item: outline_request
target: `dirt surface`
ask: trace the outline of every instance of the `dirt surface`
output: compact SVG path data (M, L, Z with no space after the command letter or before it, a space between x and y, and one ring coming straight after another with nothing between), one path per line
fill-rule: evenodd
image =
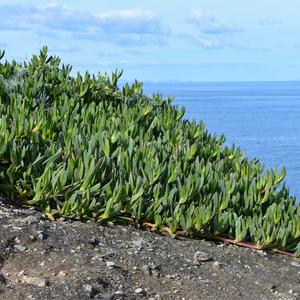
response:
M104 226L93 222L72 222L68 220L50 221L33 209L16 208L0 200L0 299L173 299L300 299L300 260L279 255L209 241L185 239L173 240L167 236L137 228L133 226L109 225Z

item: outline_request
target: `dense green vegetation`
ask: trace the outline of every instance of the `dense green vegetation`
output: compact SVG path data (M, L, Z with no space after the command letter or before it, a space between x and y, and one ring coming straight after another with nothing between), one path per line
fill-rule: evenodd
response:
M122 73L116 72L110 77L99 73L97 77L88 74L71 77L71 66L61 65L58 57L47 57L47 49L43 48L38 56L34 55L30 61L22 64L4 61L1 52L0 71L0 193L25 204L37 206L50 216L68 216L81 219L92 218L99 221L148 222L155 224L156 228L168 227L172 235L179 230L208 237L220 235L241 241L253 241L268 249L280 248L300 254L300 209L284 184L280 184L285 175L285 170L265 170L259 161L247 159L239 148L225 146L223 135L219 138L206 132L203 124L183 119L184 111L172 105L172 98L164 99L159 95L147 96L142 93L142 84L136 82L118 89L117 82Z

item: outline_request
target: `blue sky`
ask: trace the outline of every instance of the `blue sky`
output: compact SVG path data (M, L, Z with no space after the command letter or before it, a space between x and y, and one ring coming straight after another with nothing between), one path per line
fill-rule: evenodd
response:
M7 58L22 61L30 57L33 52L37 52L43 45L47 45L51 54L59 55L65 63L73 64L75 71L110 72L117 68L124 70L124 79L154 80L163 81L173 80L188 81L229 81L300 80L300 20L299 16L300 6L299 0L254 0L250 1L230 0L202 0L195 1L159 0L129 0L88 0L84 1L74 0L56 1L56 2L36 0L27 1L1 0L0 9L0 48L5 49Z

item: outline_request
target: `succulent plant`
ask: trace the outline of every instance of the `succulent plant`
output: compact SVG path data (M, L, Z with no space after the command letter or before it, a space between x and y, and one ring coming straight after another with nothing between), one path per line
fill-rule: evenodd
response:
M0 193L25 204L37 206L51 218L65 216L81 219L92 219L103 222L130 222L153 225L157 229L166 230L173 236L180 232L212 238L221 237L241 242L252 242L269 249L280 248L300 255L300 209L283 182L286 171L266 170L257 159L249 160L239 148L224 146L225 137L210 134L205 128L204 124L184 119L184 110L174 106L170 97L165 99L159 94L145 95L139 82L118 87L118 81L123 72L115 71L110 78L107 74L70 76L71 66L62 65L59 58L47 55L47 48L43 48L38 55L34 55L30 61L22 64L3 61L4 52L0 53Z

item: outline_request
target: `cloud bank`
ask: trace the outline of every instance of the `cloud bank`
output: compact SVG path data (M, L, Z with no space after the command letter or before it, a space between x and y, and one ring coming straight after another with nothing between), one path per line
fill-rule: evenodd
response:
M234 33L243 31L244 30L240 27L230 22L225 22L221 20L218 20L217 18L206 11L200 8L192 8L190 16L190 21L195 24L199 28L202 33L209 34L219 34Z
M99 40L120 45L131 45L162 44L165 39L165 36L169 34L169 29L164 25L159 17L154 12L143 9L134 9L107 11L91 13L78 11L74 9L66 7L56 3L54 3L42 8L27 4L18 5L6 4L0 5L0 30L27 31L36 31L40 30L47 31L50 37L55 32L59 31L66 32L75 37L90 40Z

